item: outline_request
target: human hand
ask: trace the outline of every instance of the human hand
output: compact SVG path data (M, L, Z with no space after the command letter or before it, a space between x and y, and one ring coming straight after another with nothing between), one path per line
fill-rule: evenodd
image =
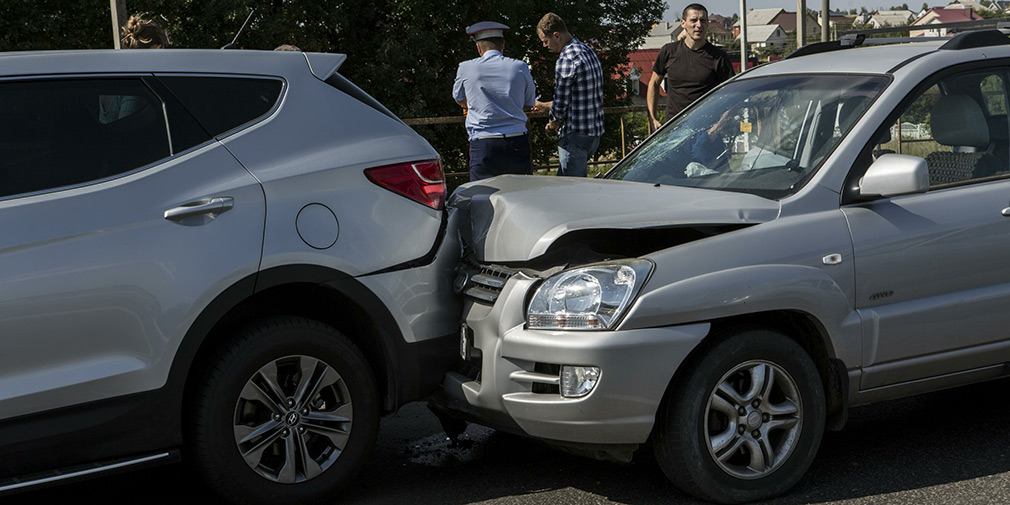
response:
M535 112L549 112L551 108L552 102L546 102L536 101L532 109Z
M713 135L723 127L727 120L731 111L732 110L728 109L722 113L722 114L715 124L708 129L708 134Z
M649 120L653 131L658 130L662 125L663 124L654 117L650 116Z
M558 130L560 128L561 124L559 121L555 121L551 120L546 125L545 130L548 132L554 132Z

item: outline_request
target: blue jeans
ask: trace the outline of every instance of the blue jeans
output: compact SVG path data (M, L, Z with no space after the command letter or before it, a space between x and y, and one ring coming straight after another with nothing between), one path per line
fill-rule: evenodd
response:
M587 177L588 158L595 153L600 141L601 136L592 136L575 133L567 133L558 138L558 148L560 168L556 174L559 176Z
M470 180L474 181L488 178L504 174L532 174L531 151L528 134L506 138L489 138L477 139L470 141L469 155L470 159Z

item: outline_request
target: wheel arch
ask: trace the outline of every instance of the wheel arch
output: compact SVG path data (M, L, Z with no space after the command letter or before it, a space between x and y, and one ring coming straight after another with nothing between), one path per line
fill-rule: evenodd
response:
M373 370L378 385L382 411L391 412L401 404L403 381L397 372L402 369L400 352L396 344L404 341L392 315L376 295L349 275L333 269L311 265L292 265L268 269L240 280L224 291L205 308L190 327L174 359L168 382L176 393L171 400L184 415L195 385L207 363L236 330L254 320L281 315L304 317L320 321L341 331L363 352Z
M841 430L847 418L848 404L848 377L844 362L836 357L829 335L824 325L813 315L800 310L779 310L737 315L710 321L712 326L707 337L691 351L680 367L675 371L663 400L664 405L668 401L671 391L675 390L678 384L696 365L715 344L729 338L737 332L749 329L767 329L779 332L798 343L812 359L819 373L825 393L826 411L826 427L833 431Z

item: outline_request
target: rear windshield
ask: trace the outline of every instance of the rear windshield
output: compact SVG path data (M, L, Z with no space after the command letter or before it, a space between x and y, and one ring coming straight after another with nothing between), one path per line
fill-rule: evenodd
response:
M648 183L717 189L751 193L770 198L781 198L797 190L819 167L890 80L883 76L801 75L748 79L731 82L678 116L608 173L607 178Z

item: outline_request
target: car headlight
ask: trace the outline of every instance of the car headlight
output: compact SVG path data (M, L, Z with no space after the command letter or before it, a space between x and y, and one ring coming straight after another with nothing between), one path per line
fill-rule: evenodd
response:
M640 259L630 259L570 269L554 275L541 284L531 299L527 312L527 322L529 329L600 330L611 329L630 305L651 272L653 265L651 261Z

